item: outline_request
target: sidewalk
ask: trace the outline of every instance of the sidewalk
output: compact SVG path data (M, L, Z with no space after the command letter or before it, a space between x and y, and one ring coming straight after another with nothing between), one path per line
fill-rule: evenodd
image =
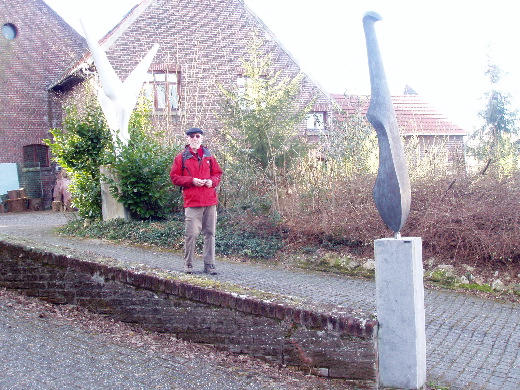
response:
M520 310L517 304L496 302L462 294L443 291L425 290L428 380L439 385L451 385L451 389L478 390L518 390L520 386ZM218 267L221 274L210 277L217 279L261 290L297 297L315 303L333 304L373 312L375 308L375 286L373 282L334 275L297 270L282 269L249 263L219 262ZM20 214L0 214L0 238L5 234L51 245L66 247L96 255L112 257L124 262L145 264L170 270L182 272L182 259L168 252L94 240L55 237L50 228L66 223L66 215L59 213L41 212Z

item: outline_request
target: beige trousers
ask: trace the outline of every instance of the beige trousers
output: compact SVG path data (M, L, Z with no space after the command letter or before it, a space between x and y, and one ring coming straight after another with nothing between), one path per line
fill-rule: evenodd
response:
M185 253L184 258L185 262L185 266L192 266L195 252L196 240L202 231L204 237L203 256L204 264L211 265L215 265L215 235L217 215L216 205L212 206L200 207L191 207L185 208Z

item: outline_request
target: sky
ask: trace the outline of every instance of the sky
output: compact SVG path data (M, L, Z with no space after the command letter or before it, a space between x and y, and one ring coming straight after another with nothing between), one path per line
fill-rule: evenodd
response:
M520 29L515 2L508 0L481 1L469 0L322 0L318 2L301 0L245 0L246 5L258 15L297 62L303 71L329 93L370 94L370 84L362 17L368 11L378 12L383 19L376 23L376 31L391 94L402 94L406 85L412 87L420 96L453 122L469 131L480 125L478 114L485 104L484 95L492 87L484 73L488 62L498 65L505 73L499 88L513 96L512 110L520 106L520 53L518 47ZM78 17L83 17L100 38L122 19L139 0L43 0L83 35Z

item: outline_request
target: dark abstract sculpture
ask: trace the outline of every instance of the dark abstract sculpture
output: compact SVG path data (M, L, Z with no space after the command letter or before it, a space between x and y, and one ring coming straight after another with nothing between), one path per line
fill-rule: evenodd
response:
M379 168L373 191L373 197L380 215L386 225L395 232L396 237L400 236L400 231L407 219L409 214L411 199L409 176L396 118L385 74L374 27L375 22L382 19L376 12L369 12L364 15L363 20L367 49L371 87L371 97L370 104L367 114L367 118L374 127L377 133L379 148Z

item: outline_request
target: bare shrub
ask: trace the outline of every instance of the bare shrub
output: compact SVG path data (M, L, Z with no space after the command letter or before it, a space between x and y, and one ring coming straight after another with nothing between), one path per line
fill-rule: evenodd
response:
M499 180L489 177L476 177L471 179L445 176L438 179L418 179L412 183L412 204L409 218L402 232L403 236L418 236L423 238L423 259L434 257L446 263L461 263L481 267L517 269L520 264L520 172L508 178ZM305 246L344 243L358 254L365 256L373 256L373 240L391 236L392 232L385 227L373 202L372 189L375 177L368 175L340 179L333 183L318 197L301 194L286 194L281 202L290 233L288 242Z
M442 180L418 183L413 187L412 202L412 210L406 231L411 235L422 237L425 255L449 259L456 263L462 262L473 266L514 267L520 266L520 172L510 177L501 180L490 177L477 177L470 180Z
M292 243L301 242L308 246L315 245L332 244L336 241L349 242L351 247L359 254L367 255L374 237L381 237L388 236L389 232L383 224L379 216L372 198L372 188L375 177L371 175L359 176L352 178L340 178L334 181L322 182L323 186L315 189L312 193L294 191L294 195L289 193L282 199L281 206L289 228L290 233L288 241Z

